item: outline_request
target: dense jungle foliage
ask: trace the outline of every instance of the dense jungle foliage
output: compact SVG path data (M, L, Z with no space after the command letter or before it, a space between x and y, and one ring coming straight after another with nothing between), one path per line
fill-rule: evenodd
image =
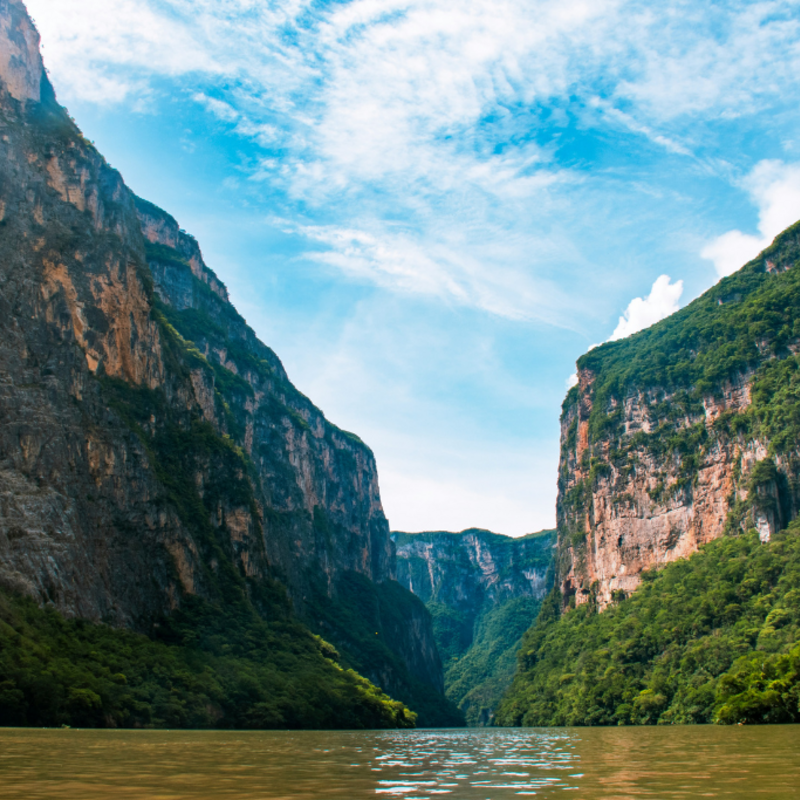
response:
M338 584L333 599L320 589L315 595L308 613L310 625L335 644L341 654L341 663L381 684L381 673L385 675L387 665L394 676L390 689L392 696L415 710L419 727L459 727L465 724L464 716L455 704L436 691L433 686L413 677L398 654L398 645L408 651L412 649L413 619L423 619L427 614L424 603L393 580L375 584L360 573L348 572Z
M516 539L480 529L469 529L459 533L436 531L417 533L393 532L399 554L406 547L420 541L446 549L447 558L439 564L445 570L429 597L425 588L426 606L433 619L434 636L445 670L445 695L463 714L469 726L485 725L491 722L495 708L510 684L516 667L516 656L523 635L536 618L541 601L528 596L509 597L510 586L519 586L523 571L532 570L547 575L546 581L552 581L554 531L543 531ZM483 584L480 570L476 570L470 546L465 544L465 536L478 536L487 557L499 568L493 575L494 584ZM427 573L428 565L425 559L406 553L402 558L413 586L426 586L420 573ZM506 589L495 591L496 587L505 585Z
M672 408L662 408L663 415L691 413L704 396L719 391L723 383L757 366L771 356L783 357L789 354L788 344L800 338L800 271L795 266L800 258L800 222L778 235L771 246L737 272L725 278L689 305L657 324L628 338L596 347L578 360L578 367L592 372L596 377L591 391L593 402L589 429L592 442L607 435L618 420L610 409L613 400L621 400L632 387L642 390L653 388L678 394L671 402ZM565 411L576 402L579 390L574 386L564 402Z
M0 726L162 727L179 728L319 728L414 727L415 715L351 670L340 668L334 648L293 620L277 586L272 597L262 597L260 604L273 610L269 624L244 601L222 606L188 597L181 610L160 622L154 638L77 619L67 620L52 608L40 609L31 599L0 593Z
M716 723L800 723L800 522L796 521L767 544L760 543L757 532L727 536L708 544L690 558L667 565L662 570L644 573L642 585L630 597L620 600L599 615L591 602L560 615L561 597L554 591L545 603L536 623L525 636L519 656L519 671L496 716L499 724L532 726Z
M469 725L485 725L491 722L493 711L508 688L514 675L521 639L538 615L540 601L530 597L517 597L490 609L480 616L475 625L474 638L465 651L452 657L445 665L445 692L447 697L461 709Z

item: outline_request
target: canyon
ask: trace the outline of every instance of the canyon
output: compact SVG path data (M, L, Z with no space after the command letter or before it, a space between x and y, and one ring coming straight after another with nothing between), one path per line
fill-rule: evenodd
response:
M297 619L338 647L340 659L419 712L422 724L458 723L459 715L444 701L442 668L425 605L395 582L395 553L381 504L374 454L357 436L340 429L292 385L277 355L260 341L231 304L224 284L205 263L198 243L166 212L133 194L58 103L40 57L38 35L21 1L0 0L0 414L0 585L69 616L150 634L192 597L216 604L241 600L268 621L283 596ZM369 609L353 622L353 604Z
M514 538L479 529L469 529L458 533L444 532L392 533L397 550L397 580L421 599L433 616L435 638L445 666L445 690L447 697L461 709L470 725L491 725L495 707L510 683L516 666L516 656L522 635L535 618L542 600L553 585L555 531L545 531Z

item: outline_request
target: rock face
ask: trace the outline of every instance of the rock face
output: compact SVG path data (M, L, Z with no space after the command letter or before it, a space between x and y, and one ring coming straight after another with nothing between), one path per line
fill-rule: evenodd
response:
M190 375L195 401L204 419L240 444L255 470L255 498L268 560L285 581L297 608L303 610L313 582L322 582L326 594L331 594L342 574L353 570L376 582L393 579L394 554L380 500L375 460L370 450L355 435L344 432L326 420L322 412L292 386L278 357L261 342L229 303L226 288L204 262L196 240L182 231L171 215L136 197L135 206L145 241L145 255L161 310L171 325L197 349L197 362ZM245 530L236 535L245 540Z
M469 529L459 533L443 532L407 533L393 532L397 553L397 580L426 603L437 602L464 614L471 628L480 611L488 605L498 605L510 599L526 596L542 599L549 589L547 575L552 555L553 540L551 531L514 538L479 529Z
M397 550L397 580L424 601L433 616L436 639L445 664L445 694L464 712L469 725L485 725L491 722L494 709L510 683L516 664L516 655L521 637L534 620L541 601L552 586L555 535L553 530L514 539L476 528L461 532L393 533Z
M205 264L196 241L166 212L134 196L58 105L39 56L37 34L20 1L0 0L0 461L0 583L75 615L144 631L188 595L221 597L222 563L229 564L247 585L281 581L301 618L315 627L314 607L327 603L335 607L341 583L354 573L375 586L394 585L394 551L380 501L374 456L358 438L337 428L291 384L277 356L259 340L229 302L225 286ZM398 665L430 686L441 687L441 668L425 610L391 641L395 663L363 664L368 677L383 675L383 688L392 693Z
M673 317L629 339L597 348L579 360L578 383L563 404L557 512L559 544L559 575L563 595L577 603L595 601L601 609L622 593L629 594L638 586L642 572L688 555L725 532L755 526L764 542L797 514L797 442L785 436L791 418L774 406L782 391L790 392L799 331L794 326L799 234L795 226L782 234L768 250Z

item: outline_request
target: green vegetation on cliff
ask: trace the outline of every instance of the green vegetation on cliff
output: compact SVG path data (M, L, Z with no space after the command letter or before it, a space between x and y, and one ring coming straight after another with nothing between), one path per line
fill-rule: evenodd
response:
M721 391L723 384L772 356L782 357L790 354L789 345L800 338L800 271L796 267L800 257L800 222L778 235L771 246L737 272L725 278L695 301L656 325L630 337L595 348L578 359L578 366L595 374L590 434L595 438L614 426L616 418L607 419L610 400L622 399L630 388L656 388L669 391L684 389L689 393L679 402L690 406L706 395ZM566 397L565 408L578 399L576 386ZM673 416L679 416L681 409L672 409ZM662 412L666 418L671 410L665 407Z
M67 620L52 608L40 609L31 599L0 593L0 726L160 727L183 728L331 728L414 727L415 715L354 672L338 667L336 650L293 620L280 587L252 587L257 603L237 602L230 605L218 605L187 597L180 610L160 622L153 638L77 619ZM269 623L254 611L254 604L271 613Z
M574 418L565 438L560 476L565 540L580 545L584 534L582 514L597 482L612 475L623 485L645 454L664 467L649 495L654 502L690 496L700 463L717 445L757 438L769 445L770 457L783 456L782 476L778 476L784 525L799 501L800 462L793 453L800 438L800 405L796 400L800 365L795 346L800 337L800 233L799 222L779 235L771 246L736 273L724 279L686 307L648 329L623 340L605 344L580 357L578 367L591 375L589 427L589 447L584 450L580 467L585 477L566 490L570 454L575 448L578 421ZM751 376L751 405L742 412L724 412L712 427L705 424L704 398L719 397ZM624 399L638 394L643 401L650 429L626 434L623 428ZM564 401L564 420L578 401L578 387L572 388ZM667 481L667 466L678 466ZM619 496L617 503L627 503L630 498Z
M473 640L465 650L445 663L445 678L446 694L463 712L469 725L486 725L491 721L494 710L508 688L515 673L517 657L522 637L537 616L541 602L533 597L516 597L487 610L480 616L475 624Z
M708 544L690 558L667 565L660 572L647 572L640 588L599 615L591 602L560 615L561 597L555 592L547 599L537 622L524 638L519 657L519 671L496 716L499 724L532 726L577 725L800 722L800 523L795 522L766 545L759 542L757 532L725 537Z
M514 538L479 529L468 529L458 533L450 532L392 533L398 552L398 578L422 598L433 619L434 637L444 665L445 695L463 714L469 726L490 724L495 709L511 681L522 636L536 618L546 586L552 582L552 550L554 530ZM542 583L537 597L532 596L531 579L537 577Z
M410 637L414 635L414 620L421 621L427 614L424 603L395 581L375 583L358 573L352 571L345 574L337 586L333 599L321 590L317 591L308 613L309 624L327 639L335 643L341 654L341 665L350 667L381 685L381 673L385 674L388 668L393 674L391 695L417 712L417 724L421 727L459 727L465 724L464 716L454 703L434 688L432 684L413 676L398 654L398 650L407 649Z

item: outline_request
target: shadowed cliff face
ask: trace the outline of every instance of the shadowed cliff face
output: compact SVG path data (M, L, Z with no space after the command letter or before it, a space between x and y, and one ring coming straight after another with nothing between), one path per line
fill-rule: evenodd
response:
M225 286L204 263L198 244L167 213L134 196L56 102L38 53L38 36L20 2L0 0L0 441L0 582L70 614L147 631L154 620L180 605L186 595L220 598L229 579L244 587L277 580L284 584L296 610L313 628L312 604L336 603L343 580L353 573L376 585L393 579L394 554L380 500L374 456L358 438L337 428L290 383L277 356L258 340L229 302ZM390 650L409 671L434 687L441 684L441 667L433 642L430 619L424 613L409 620L408 630L392 639ZM365 663L366 673L387 672L383 687L392 692L394 666Z
M579 361L579 382L566 399L562 415L558 502L559 570L562 592L578 604L592 600L602 608L621 593L629 594L639 585L641 572L690 555L701 545L731 531L756 528L764 542L798 513L798 448L793 426L800 290L796 265L800 252L796 226L780 235L768 250L673 317L630 339L596 348Z
M84 140L55 100L38 56L38 38L21 4L0 2L0 246L0 401L3 423L0 432L0 574L5 584L50 601L70 614L134 625L174 603L179 591L167 553L170 548L191 549L191 539L174 510L154 502L161 493L148 464L145 448L105 407L96 378L100 373L152 388L165 380L160 341L142 278L142 241L132 199L121 179Z
M339 575L352 570L379 582L393 577L393 553L379 495L376 466L372 453L355 435L344 432L327 421L321 411L292 386L278 357L262 343L228 301L226 288L205 264L196 240L181 230L172 216L136 197L136 209L145 239L145 256L153 281L159 307L166 320L197 352L190 375L193 393L204 418L239 444L256 471L255 497L264 531L267 559L285 580L297 608L303 610L310 593L310 581L324 580L326 594L334 593Z

